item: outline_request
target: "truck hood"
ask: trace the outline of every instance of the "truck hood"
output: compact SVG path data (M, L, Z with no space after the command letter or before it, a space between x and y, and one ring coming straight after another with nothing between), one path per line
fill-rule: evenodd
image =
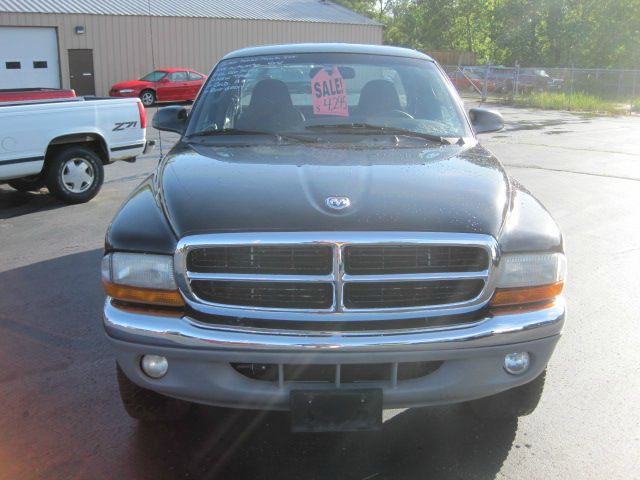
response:
M480 233L498 236L508 210L510 183L499 161L479 145L420 148L342 148L295 144L228 147L178 144L160 165L157 187L167 216L178 237L202 233L250 231L329 231L333 230L418 231ZM327 198L332 196L349 197L351 205L343 210L334 210L327 205Z

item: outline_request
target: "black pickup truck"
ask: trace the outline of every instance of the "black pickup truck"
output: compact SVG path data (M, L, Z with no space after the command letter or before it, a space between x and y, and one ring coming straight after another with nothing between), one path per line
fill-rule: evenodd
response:
M104 326L115 351L121 396L128 414L140 420L172 420L187 414L193 402L223 407L290 411L293 431L367 430L381 428L383 409L467 402L478 415L489 417L526 415L535 409L542 392L546 366L560 335L566 313L561 294L566 270L562 235L548 212L525 188L509 177L498 160L478 143L476 134L502 129L502 116L490 110L472 109L467 113L451 82L432 58L415 51L391 47L337 44L307 44L249 48L228 54L216 65L190 112L178 105L161 109L153 120L156 128L180 133L180 141L121 207L108 230L102 272L105 289ZM288 88L287 79L299 81L300 71L308 78L309 88Z

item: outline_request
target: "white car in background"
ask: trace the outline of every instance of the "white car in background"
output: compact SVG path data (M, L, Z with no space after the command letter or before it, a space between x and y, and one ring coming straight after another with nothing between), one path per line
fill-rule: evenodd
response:
M136 157L152 148L154 142L146 142L146 116L144 108L137 98L110 99L81 97L77 98L7 103L0 103L0 183L6 183L20 191L34 191L46 186L51 194L63 202L72 204L87 202L99 192L104 178L103 166L118 160L134 161Z

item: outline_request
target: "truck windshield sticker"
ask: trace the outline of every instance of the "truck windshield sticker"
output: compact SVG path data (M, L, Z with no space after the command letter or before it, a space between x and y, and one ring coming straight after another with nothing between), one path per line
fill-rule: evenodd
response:
M265 68L282 66L288 61L295 60L297 57L293 55L286 55L282 56L268 56L252 57L224 60L215 70L213 78L206 86L205 91L212 91L216 93L220 93L230 91L239 91L246 80L251 71L261 67Z
M326 68L321 68L312 79L312 93L313 111L315 115L349 116L348 105L346 91L346 84L338 68L334 65L329 73Z

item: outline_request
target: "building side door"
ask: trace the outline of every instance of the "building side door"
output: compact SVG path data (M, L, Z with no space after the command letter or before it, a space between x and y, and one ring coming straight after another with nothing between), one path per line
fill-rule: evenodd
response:
M94 67L93 62L93 50L89 49L68 49L69 60L70 82L70 87L75 90L77 96L95 95Z

